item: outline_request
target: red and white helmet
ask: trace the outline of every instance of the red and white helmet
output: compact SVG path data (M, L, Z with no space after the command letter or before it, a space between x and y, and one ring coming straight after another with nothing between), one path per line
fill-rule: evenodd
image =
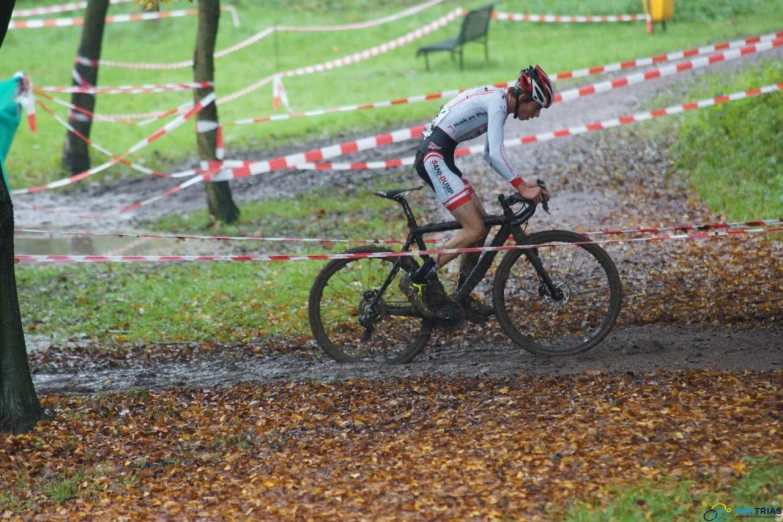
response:
M550 79L540 66L536 65L535 67L531 66L521 71L519 79L515 86L529 93L531 98L538 103L544 108L548 108L553 104L555 93L553 85Z

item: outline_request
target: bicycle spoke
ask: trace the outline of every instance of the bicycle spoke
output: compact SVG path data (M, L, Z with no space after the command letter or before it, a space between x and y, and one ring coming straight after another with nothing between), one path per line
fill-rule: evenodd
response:
M317 279L311 294L310 311L310 322L319 345L334 358L341 361L372 359L384 361L404 361L414 357L423 347L429 338L431 327L410 312L410 305L398 286L402 272L398 272L381 295L379 293L395 264L394 260L374 258L360 258L333 262L327 265ZM386 251L375 247L361 247L353 251L369 252ZM391 314L408 309L408 313Z
M553 286L559 291L554 295L525 256L516 254L503 263L497 277L502 280L496 284L495 299L503 308L498 318L505 331L520 345L536 353L573 353L593 346L603 338L613 325L617 315L621 298L620 283L614 265L604 251L596 246L570 245L571 242L581 242L584 237L570 232L552 231L530 235L530 243L553 244L548 252L539 254L542 265Z

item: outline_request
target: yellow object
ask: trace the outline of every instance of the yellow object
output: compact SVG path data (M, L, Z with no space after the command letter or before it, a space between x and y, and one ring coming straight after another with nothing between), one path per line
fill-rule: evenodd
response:
M653 22L664 22L672 19L674 11L674 0L648 0L649 4L649 10L651 18Z

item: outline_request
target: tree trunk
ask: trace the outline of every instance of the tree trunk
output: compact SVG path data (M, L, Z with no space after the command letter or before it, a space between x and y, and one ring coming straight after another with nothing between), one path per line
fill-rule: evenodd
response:
M15 434L30 431L39 420L47 417L37 398L29 368L18 300L14 269L14 229L13 206L8 188L2 176L2 166L0 162L0 432L11 431ZM4 39L15 4L15 0L11 0L0 4L0 47Z
M28 363L23 329L19 307L14 268L14 223L13 206L7 186L0 175L0 432L11 431L16 434L29 431L36 425L37 421L45 417L45 413L38 400L34 387Z
M72 85L79 87L93 87L97 85L98 71L97 63L100 58L105 22L110 0L89 0L86 10L81 40L73 72ZM74 174L83 172L90 169L89 149L87 144L75 134L68 131L62 153L62 166ZM89 139L92 120L91 115L71 109L69 116L71 126ZM71 97L71 104L90 112L94 112L96 99L94 94L82 93L73 93ZM94 65L89 65L77 58L82 58L93 62Z
M199 21L197 37L194 55L194 82L214 82L214 52L220 14L220 0L199 0ZM213 219L229 224L236 222L239 218L240 212L233 200L231 190L227 181L206 183L207 200L209 212ZM203 109L198 115L198 129L197 138L199 155L202 161L213 161L217 159L216 148L218 116L216 103L212 103ZM196 103L211 92L211 88L195 89L195 97Z

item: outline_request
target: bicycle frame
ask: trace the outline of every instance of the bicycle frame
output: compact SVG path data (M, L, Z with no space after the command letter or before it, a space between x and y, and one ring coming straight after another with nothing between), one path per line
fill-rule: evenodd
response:
M500 227L490 244L491 248L504 245L509 236L513 237L518 246L527 243L527 236L520 226L525 223L534 215L537 206L529 202L516 214L510 206L519 200L500 195L498 199L503 209L503 215L486 216L483 220L488 229L496 226ZM423 237L428 234L458 230L463 227L456 221L451 221L419 226L413 213L406 199L401 197L398 201L403 208L409 230L408 236L401 250L409 252L414 242L420 250L427 250ZM478 261L454 297L457 302L462 303L475 287L485 276L492 264L499 250L482 251ZM538 274L549 295L558 300L563 297L562 291L555 286L542 264L535 248L523 249L523 251ZM402 258L399 258L383 285L371 304L371 309L375 306L401 267ZM420 257L426 260L430 257L425 254Z

